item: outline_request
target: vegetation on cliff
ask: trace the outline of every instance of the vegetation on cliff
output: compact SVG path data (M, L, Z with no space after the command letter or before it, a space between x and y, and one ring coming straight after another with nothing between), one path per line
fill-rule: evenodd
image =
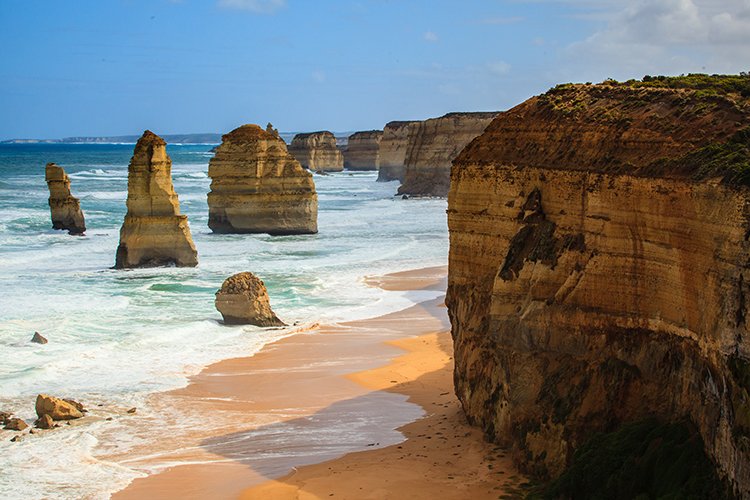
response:
M704 451L704 443L699 433L689 423L661 423L651 418L643 421L626 424L614 432L598 434L576 451L571 466L562 476L548 486L540 496L544 498L639 499L657 498L704 499L720 499L732 497L727 485L719 479L713 464Z

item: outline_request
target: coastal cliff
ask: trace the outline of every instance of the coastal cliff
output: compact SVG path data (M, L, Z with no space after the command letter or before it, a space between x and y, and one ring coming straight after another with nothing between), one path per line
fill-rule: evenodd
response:
M72 196L70 189L70 180L63 168L53 163L48 163L45 168L45 177L50 194L48 202L50 207L53 229L66 230L72 235L82 235L86 230L84 217L80 207L80 203L78 198Z
M403 182L397 194L437 196L446 196L449 190L451 162L468 143L483 132L489 123L496 117L498 113L453 113L416 123L409 128L407 146L404 163L405 169Z
M416 121L393 121L386 124L384 128L380 143L379 158L379 170L378 181L383 182L394 180L403 181L405 173L405 160L408 143L410 127L420 122Z
M344 160L343 155L337 147L335 135L328 131L318 131L320 132L304 133L295 135L290 145L288 150L299 162L303 167L313 171L342 171L344 167Z
M311 173L304 170L297 160L289 153L283 140L275 133L264 130L256 125L248 124L240 127L223 136L221 145L217 147L215 155L209 162L209 176L212 180L208 196L209 214L209 226L214 233L266 233L274 235L317 233L317 195Z
M383 131L379 130L357 132L349 136L347 147L343 150L344 160L344 167L349 170L361 171L372 170L378 170L379 166L379 156L380 142L383 135Z
M597 432L612 432L624 424L652 418L667 422L687 422L696 429L719 473L744 497L750 494L750 341L748 337L750 237L750 82L745 77L690 77L592 85L562 85L501 114L453 161L448 213L450 236L448 306L455 346L455 390L470 421L482 427L489 439L510 447L521 469L543 479L558 477L571 463L574 453Z
M197 251L192 239L186 215L180 214L178 197L173 188L171 173L171 160L166 151L166 142L160 137L147 129L138 141L128 167L128 185L127 212L120 233L120 241L116 254L115 268L128 268L173 265L181 267L197 266Z

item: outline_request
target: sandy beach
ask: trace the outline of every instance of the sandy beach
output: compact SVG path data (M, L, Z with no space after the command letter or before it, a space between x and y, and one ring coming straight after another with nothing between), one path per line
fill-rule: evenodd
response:
M479 431L467 425L452 389L452 346L443 296L388 315L331 326L315 326L268 345L256 356L226 360L210 366L191 379L188 387L154 396L153 406L194 419L197 424L191 434L176 441L167 437L135 458L114 455L110 458L148 473L112 498L323 498L495 498L516 494L523 479L515 470L503 450L484 442ZM396 292L415 290L444 291L447 269L440 266L367 279L367 284Z

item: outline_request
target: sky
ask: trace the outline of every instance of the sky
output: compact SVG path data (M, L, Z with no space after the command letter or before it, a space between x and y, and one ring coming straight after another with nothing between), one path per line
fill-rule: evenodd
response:
M559 83L639 78L647 74L734 73L750 70L750 0L357 0L78 0L74 1L0 0L0 139L140 134L146 127L160 134L228 131L244 123L273 124L281 131L347 131L379 129L390 120L424 119L455 111L503 111Z

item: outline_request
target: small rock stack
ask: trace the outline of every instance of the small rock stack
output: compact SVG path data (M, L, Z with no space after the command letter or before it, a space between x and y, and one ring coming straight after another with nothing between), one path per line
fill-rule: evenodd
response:
M84 217L80 207L79 199L72 196L70 189L70 180L63 168L53 163L48 163L45 168L45 176L50 194L49 199L53 229L66 230L72 235L82 235L86 230Z

